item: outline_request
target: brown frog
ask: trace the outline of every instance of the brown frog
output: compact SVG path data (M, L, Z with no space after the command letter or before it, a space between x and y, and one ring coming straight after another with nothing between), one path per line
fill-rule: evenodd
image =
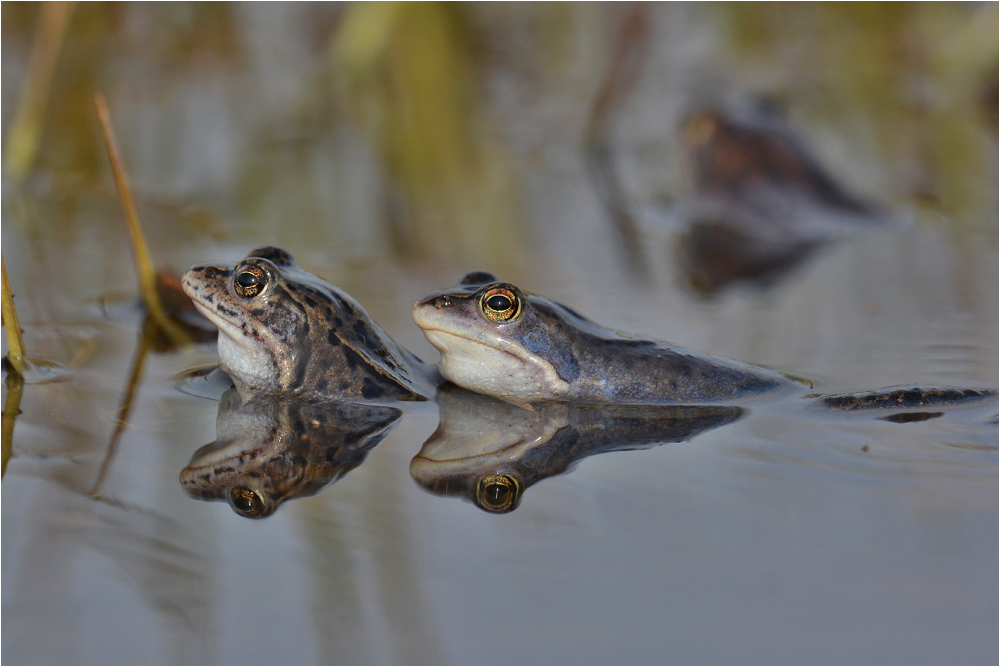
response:
M232 379L244 400L259 394L286 396L300 395L374 401L425 400L433 394L437 373L409 351L395 343L355 300L336 287L298 268L289 252L275 246L256 249L239 263L202 265L191 268L182 276L182 287L200 312L219 327L218 348L220 366Z

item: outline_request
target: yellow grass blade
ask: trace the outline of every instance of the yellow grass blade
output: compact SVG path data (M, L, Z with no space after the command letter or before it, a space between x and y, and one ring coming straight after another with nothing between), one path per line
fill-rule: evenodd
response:
M64 37L74 6L74 2L42 2L38 32L33 45L26 77L15 118L8 131L4 163L7 171L18 181L31 169L38 151L51 87L52 78Z
M13 295L11 291L5 267L0 257L0 269L2 269L2 317L7 336L9 349L8 359L12 367L19 375L23 376L25 360L24 346L18 319L13 300Z

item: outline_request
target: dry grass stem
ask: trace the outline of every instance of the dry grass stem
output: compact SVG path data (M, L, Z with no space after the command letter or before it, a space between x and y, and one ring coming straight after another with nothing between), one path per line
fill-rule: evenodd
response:
M159 294L157 276L142 227L137 208L125 171L105 98L102 93L96 93L94 97L95 105L102 130L115 182L124 210L137 277L142 297L151 316L163 332L177 345L189 344L191 340L185 331L169 317Z
M7 465L12 453L12 438L15 421L20 412L19 407L23 391L24 379L21 375L10 373L7 378L7 396L2 415L2 438L0 438L0 478L5 474Z
M0 258L0 269L2 269L2 317L7 336L9 349L7 357L12 367L19 375L23 376L25 361L24 346L18 319L5 267Z

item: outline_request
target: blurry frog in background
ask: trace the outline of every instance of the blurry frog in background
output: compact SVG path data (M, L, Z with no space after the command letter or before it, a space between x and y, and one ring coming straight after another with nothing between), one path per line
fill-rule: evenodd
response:
M680 263L690 285L700 293L713 293L741 280L767 287L832 242L853 236L863 231L894 226L899 222L877 207L847 193L815 160L780 114L769 105L761 103L738 115L727 115L711 109L691 114L680 133L694 192L678 204L677 212L686 228L678 243Z

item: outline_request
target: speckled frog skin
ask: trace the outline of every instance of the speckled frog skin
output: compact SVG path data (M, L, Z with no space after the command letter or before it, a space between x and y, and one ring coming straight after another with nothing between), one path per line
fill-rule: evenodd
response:
M457 288L432 293L415 303L412 315L431 343L441 351L440 374L457 385L516 404L553 400L599 403L644 404L687 404L729 402L798 385L776 372L616 333L545 297L528 294L484 271L468 274Z
M244 401L255 395L295 396L299 395L380 401L395 400L424 400L433 394L436 374L412 354L395 343L350 296L328 283L300 269L287 251L272 246L255 250L236 265L204 265L192 267L182 277L182 287L201 313L219 327L218 350L221 367L232 379Z

